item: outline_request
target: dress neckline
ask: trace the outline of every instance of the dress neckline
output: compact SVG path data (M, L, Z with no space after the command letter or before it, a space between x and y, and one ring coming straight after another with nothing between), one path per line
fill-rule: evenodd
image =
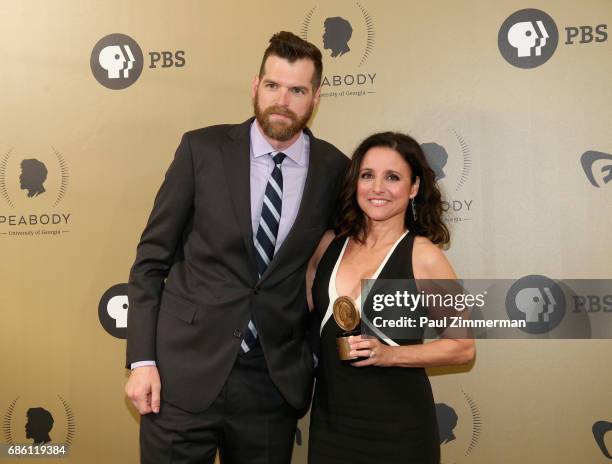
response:
M390 247L374 273L370 276L359 280L373 280L377 278L386 264L394 250L404 237L409 233L407 229ZM333 278L333 287L336 299L339 295L337 284L337 274L350 239L350 237L347 237L337 261L337 265L334 269ZM354 298L350 295L345 295L352 299L357 303L359 303L361 299L361 290L356 298Z
M331 317L333 313L333 303L338 297L336 282L336 276L350 237L347 237L344 243L338 258L337 259L330 278L328 288L329 303L325 314L321 323L321 333L324 326ZM374 274L366 280L373 280L377 279L400 242L408 235L409 230L406 230L395 242L388 251L384 259L382 260ZM361 312L360 304L362 297L361 292L355 301L358 312Z

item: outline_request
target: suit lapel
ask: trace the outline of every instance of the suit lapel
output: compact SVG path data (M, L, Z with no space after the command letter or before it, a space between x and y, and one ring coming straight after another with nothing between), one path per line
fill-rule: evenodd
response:
M257 275L256 261L254 254L253 236L251 219L250 188L250 128L253 118L229 130L230 141L222 145L223 161L227 185L231 185L230 194L235 214L246 247L251 273Z

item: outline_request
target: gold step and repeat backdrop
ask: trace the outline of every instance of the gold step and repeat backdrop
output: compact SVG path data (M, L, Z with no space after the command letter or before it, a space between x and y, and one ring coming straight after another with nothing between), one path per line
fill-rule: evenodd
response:
M69 463L126 463L138 461L138 417L125 399L124 340L128 305L124 286L153 198L183 131L212 124L243 121L251 115L250 85L271 34L290 29L318 45L324 53L323 97L311 129L349 154L363 137L375 131L392 129L410 133L422 143L436 167L454 240L447 254L461 277L518 279L532 274L558 278L612 278L612 91L611 0L557 1L476 0L390 1L361 0L232 2L202 0L0 1L0 123L1 374L0 395L3 443L30 443L46 426L53 443L70 443ZM612 385L611 340L480 340L475 365L465 369L437 369L430 372L439 413L444 464L611 462ZM308 419L301 420L292 462L306 463Z

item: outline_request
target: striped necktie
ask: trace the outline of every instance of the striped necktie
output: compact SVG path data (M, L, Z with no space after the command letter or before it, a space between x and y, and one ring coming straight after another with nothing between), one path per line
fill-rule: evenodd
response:
M258 229L254 242L258 272L260 278L264 273L271 261L274 255L282 208L283 178L281 169L281 165L286 155L280 152L273 156L274 166L266 187ZM246 353L255 346L258 334L253 318L248 322L248 329L241 344L242 351Z

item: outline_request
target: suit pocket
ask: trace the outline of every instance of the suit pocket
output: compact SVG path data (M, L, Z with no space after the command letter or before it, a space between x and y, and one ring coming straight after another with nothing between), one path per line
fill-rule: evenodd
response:
M160 310L168 313L189 324L193 323L197 311L197 307L192 303L183 298L168 292L169 291L164 291L162 297L160 308Z

